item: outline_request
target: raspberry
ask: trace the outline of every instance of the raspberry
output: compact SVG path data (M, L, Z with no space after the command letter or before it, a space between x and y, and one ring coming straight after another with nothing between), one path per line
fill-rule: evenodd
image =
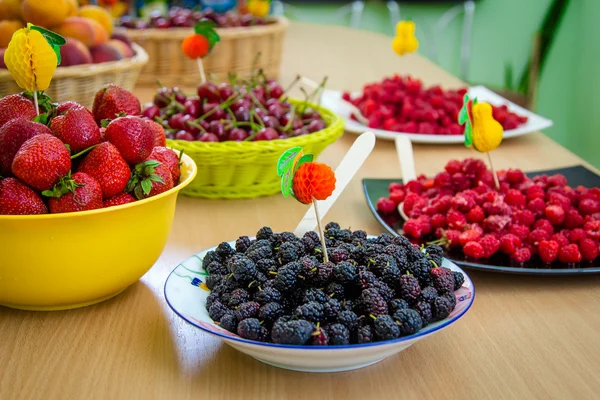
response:
M451 206L451 202L452 196L448 195L444 195L439 198L435 204L438 213L445 214L450 210Z
M405 192L402 190L397 190L390 193L389 200L393 201L396 206L405 200Z
M557 242L550 240L544 240L539 243L538 248L538 254L541 259L544 263L551 263L557 259L560 246Z
M581 228L577 228L568 233L568 240L572 243L577 243L583 239L587 236L585 230Z
M533 225L535 221L535 216L533 212L529 210L525 209L526 210L518 210L513 213L512 218L512 222L516 224L527 226L529 227Z
M550 234L554 234L554 228L552 224L549 220L545 219L541 219L537 221L536 221L534 225L534 229L540 229L544 230Z
M451 177L449 173L445 172L440 172L435 176L434 181L434 186L439 188L446 187L451 187Z
M447 216L448 227L452 229L461 229L466 223L466 219L465 215L455 210L450 210Z
M466 217L468 222L471 223L479 223L483 221L485 217L485 213L481 207L477 205L477 206L473 207L467 214Z
M534 198L539 198L543 201L545 197L545 195L544 191L542 187L538 185L534 185L530 187L526 190L527 199L530 203Z
M520 249L519 249L514 253L512 257L515 262L521 264L525 263L526 262L530 259L532 255L530 250L529 249L529 248L524 247Z
M396 209L396 204L391 200L387 198L383 197L377 201L377 207L378 211L379 211L386 214L394 212Z
M520 190L513 189L509 189L505 196L505 202L510 205L516 207L524 207L526 204L526 200L527 202L526 196L519 191Z
M445 228L447 224L446 219L446 217L442 214L436 214L431 217L430 222L431 226L435 229L440 228Z
M467 243L466 243L463 249L464 254L469 258L478 259L482 258L484 255L484 250L482 246L478 242L472 241Z
M506 173L506 180L512 185L514 185L522 182L526 179L525 175L521 170L515 169L509 169Z
M423 234L423 227L421 223L415 219L410 219L404 224L403 228L404 234L414 239L420 239Z
M575 244L571 244L563 247L559 250L559 260L564 263L571 264L578 263L582 260L582 255L577 245Z
M410 212L421 199L422 199L418 194L414 193L408 193L405 198L404 201L404 210L406 213Z
M530 234L528 238L529 243L530 243L535 246L537 246L541 241L550 239L551 233L544 229L540 228L535 228Z
M476 205L475 200L471 197L466 196L460 193L451 199L451 203L452 207L462 213L466 213L470 210Z
M422 183L417 180L413 180L406 183L405 187L408 192L416 193L417 194L421 194L423 191L423 187Z
M566 186L567 184L567 180L565 176L561 174L557 174L550 176L548 179L548 185L551 186Z
M600 240L600 221L590 221L585 223L584 228L585 232L589 238L596 240Z
M555 241L561 247L565 246L569 244L570 244L569 240L566 236L561 233L556 233L551 236L550 240Z
M392 182L388 187L388 188L389 193L400 190L403 190L404 187L403 184L402 184L398 182Z
M592 199L587 199L588 198L581 200L581 201L578 208L581 214L585 216L586 215L590 215L595 213L600 212L600 202L597 201Z
M573 229L582 226L584 222L584 219L580 214L577 209L573 208L566 212L564 224L567 229Z
M451 160L446 164L445 169L447 173L452 174L457 173L462 171L462 166L460 161L456 160Z
M473 241L478 241L482 235L478 230L473 229L469 229L461 233L458 239L460 245L464 247L468 242Z
M536 214L541 214L545 211L546 205L545 201L541 198L537 197L528 202L527 207L527 209L535 213Z
M489 258L499 250L500 246L500 241L491 235L485 235L479 240L479 244L482 246L484 258Z
M566 210L570 208L571 206L571 202L569 198L559 193L553 192L549 192L547 197L547 201L548 205L556 205L560 206L564 209Z
M545 213L546 217L552 225L557 226L562 225L565 219L565 211L561 206L557 205L550 205L545 208Z
M484 222L484 226L487 232L500 232L504 230L510 223L510 217L506 216L496 215L490 215Z
M508 233L502 236L500 240L500 250L504 253L508 255L512 255L517 249L521 247L522 241L516 235Z
M598 244L593 240L589 238L585 238L579 242L579 249L582 255L582 259L587 261L591 261L595 260L598 255Z

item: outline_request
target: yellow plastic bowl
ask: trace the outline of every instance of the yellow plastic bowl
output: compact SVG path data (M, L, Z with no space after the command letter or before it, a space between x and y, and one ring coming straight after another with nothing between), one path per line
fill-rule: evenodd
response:
M178 192L187 186L195 177L197 168L193 160L183 154L181 180L179 185L168 191L153 197L129 204L103 209L74 213L24 216L0 216L0 305L14 308L32 310L57 310L81 307L100 302L118 294L141 278L153 265L162 253L172 226Z

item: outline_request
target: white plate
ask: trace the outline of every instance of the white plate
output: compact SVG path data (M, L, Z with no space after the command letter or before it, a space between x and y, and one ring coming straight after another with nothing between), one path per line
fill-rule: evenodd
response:
M463 135L436 135L396 132L369 128L350 118L351 113L345 102L341 98L343 92L330 90L326 90L323 95L321 102L323 106L340 115L345 119L345 130L352 133L360 134L366 131L373 131L377 137L386 140L393 140L399 135L404 135L410 138L412 142L417 143L444 144L459 143L463 143L464 139ZM495 106L507 105L509 110L520 115L528 117L528 122L515 129L505 131L503 137L507 139L527 134L546 129L552 126L553 122L513 103L483 86L470 87L468 91L471 97L476 97L481 101L488 102ZM353 93L353 96L361 94L359 93Z
M336 372L357 369L371 365L402 351L416 342L449 326L465 314L473 303L475 293L472 281L457 265L445 259L442 266L464 273L466 283L456 292L457 304L450 316L444 320L431 323L415 334L390 341L340 346L297 346L258 342L244 339L216 325L209 316L205 306L209 291L203 283L207 273L202 267L202 259L207 252L216 248L211 248L194 255L174 269L168 277L164 287L166 301L173 311L190 324L208 333L218 337L236 349L270 365L286 369L309 372ZM233 247L236 242L229 242Z

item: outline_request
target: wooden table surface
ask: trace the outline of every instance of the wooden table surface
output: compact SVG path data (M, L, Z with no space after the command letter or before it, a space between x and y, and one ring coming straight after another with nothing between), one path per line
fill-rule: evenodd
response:
M292 230L306 210L301 204L276 196L252 200L214 201L180 197L170 240L156 265L137 283L116 298L84 309L56 312L23 312L0 307L0 399L294 399L591 399L600 397L600 312L600 276L536 277L470 272L477 291L474 305L465 317L447 329L374 366L352 372L319 374L293 372L267 366L238 352L218 340L186 324L169 309L164 300L163 286L168 273L181 261L203 249L244 234L249 236L265 224L276 230ZM282 80L289 81L297 72L317 80L328 74L330 89L359 89L362 84L395 72L414 74L428 84L439 83L447 87L460 85L460 81L416 54L401 59L391 54L390 39L376 34L342 28L292 23L285 48ZM399 177L399 168L392 143L380 141L369 159L325 219L376 234L382 231L366 206L360 185L363 177ZM581 164L582 160L540 133L506 141L493 155L498 168L515 167L532 170ZM462 146L416 146L415 153L417 172L432 174L440 171L449 159L476 155ZM335 166L356 137L348 133L325 151L320 159ZM137 92L147 102L153 90L142 89Z

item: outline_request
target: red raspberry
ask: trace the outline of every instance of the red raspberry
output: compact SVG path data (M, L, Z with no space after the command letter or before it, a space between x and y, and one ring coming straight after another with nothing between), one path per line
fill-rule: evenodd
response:
M462 171L462 166L460 161L456 160L451 160L446 164L445 169L449 174L453 174Z
M550 221L545 219L541 219L537 221L536 221L534 225L534 229L542 229L547 231L550 235L554 233L554 229Z
M415 204L421 200L421 198L418 194L414 193L408 193L405 198L404 201L404 212L406 213L410 212L414 208Z
M538 254L541 259L544 263L551 263L557 259L559 251L560 246L557 242L550 240L544 240L539 243L538 248Z
M585 230L581 228L577 228L568 233L568 240L572 243L577 243L585 238L586 238L587 235Z
M421 238L423 233L423 227L420 222L416 219L411 219L407 221L406 221L403 227L404 233L408 236L412 238L417 239Z
M479 223L483 221L485 217L485 214L483 210L480 206L477 205L471 209L467 214L466 217L468 222L471 223Z
M547 230L539 228L535 228L530 234L528 238L528 242L535 246L537 246L541 241L549 239L552 233L547 231Z
M500 240L500 249L504 254L512 255L517 249L521 247L522 241L516 235L508 233L502 236Z
M595 240L600 240L600 221L594 220L595 221L590 221L585 223L583 228L588 237Z
M583 260L590 261L595 260L598 255L598 244L593 240L589 238L585 238L579 242L579 249L581 253Z
M485 258L488 258L495 254L500 248L500 242L497 238L492 235L484 235L479 241L479 242L483 249Z
M396 204L391 200L387 198L383 197L377 201L377 208L380 212L385 213L392 213L395 209L396 211Z
M405 197L405 192L402 190L396 190L392 192L391 192L389 196L389 199L395 203L397 205L404 201Z
M465 246L468 242L473 241L478 241L479 239L482 235L478 230L469 229L461 233L458 240L461 246Z
M526 247L524 247L515 251L512 257L515 262L519 264L522 264L526 262L531 258L532 254L530 249Z
M595 213L600 212L600 204L597 200L591 199L587 199L588 198L581 200L581 201L578 208L581 214L585 216L586 215L590 215Z
M554 241L559 244L560 247L566 246L566 245L570 244L569 240L566 236L561 233L557 233L553 235L552 235L550 239L550 240Z
M438 213L437 210L438 209L434 206L425 206L427 207L423 208L423 213L426 215L432 216Z
M522 240L523 240L527 239L530 233L530 229L526 226L520 225L511 225L509 229L510 232Z
M442 214L445 214L450 210L452 197L448 195L444 195L439 198L435 204L436 207L438 212Z
M470 197L471 196L466 196L461 193L459 193L452 199L451 204L453 208L463 213L469 212L476 204L474 198Z
M537 197L528 202L527 207L528 209L534 213L539 215L544 213L546 206L546 205L545 201L541 198Z
M466 219L465 215L455 210L450 210L447 216L447 218L448 226L453 229L458 229L460 230L466 223Z
M417 218L422 230L422 236L425 236L431 233L433 229L432 230L432 226L430 222L430 217L427 215L422 215Z
M430 222L433 228L445 228L446 226L446 219L445 215L441 214L436 214L431 217L431 218Z
M576 244L572 244L562 247L559 251L559 255L558 257L561 262L569 264L579 263L582 258L581 252Z
M527 189L527 197L528 201L530 201L536 198L540 198L540 199L544 200L545 196L545 195L544 191L542 187L538 185L533 185Z
M509 189L505 196L505 202L510 205L516 207L524 207L526 204L527 199L526 196L519 191L515 189Z
M482 246L478 242L473 241L466 243L463 249L464 255L470 258L477 259L484 257L484 250Z
M469 189L471 184L469 180L465 174L459 172L452 175L452 185L453 189L457 192L460 192Z
M557 226L562 225L565 219L565 211L561 206L557 205L550 205L546 207L545 212L546 217L550 222L553 225Z
M573 229L582 226L584 222L583 218L576 209L572 208L566 212L564 224L567 229Z
M550 176L548 179L548 185L551 186L566 186L567 184L567 180L565 176L561 174L557 174Z
M485 230L489 232L500 232L504 230L510 223L510 217L506 216L492 215L485 219L484 224Z
M439 188L446 187L452 187L451 176L448 172L440 172L435 176L434 181L434 186Z
M521 225L527 226L529 227L533 225L535 221L535 216L532 211L525 209L527 210L518 210L514 212L512 218L512 222Z
M562 207L562 208L566 210L570 208L571 206L571 202L569 198L559 193L550 193L548 196L548 201L547 201L549 205L558 205Z
M521 170L515 169L509 169L506 173L506 180L512 185L517 184L522 182L526 179L525 175Z
M416 193L417 194L421 194L423 191L423 184L418 181L413 180L406 183L405 188L408 192Z
M489 203L493 203L495 201L498 196L497 192L493 191L486 191L477 198L476 200L478 204L482 205L489 202Z
M461 232L457 230L447 230L445 233L446 240L447 238L448 246L451 248L457 248L461 246L459 240L459 238L461 234Z
M403 184L397 182L393 182L389 184L388 189L389 193L400 190L403 190L404 188Z

